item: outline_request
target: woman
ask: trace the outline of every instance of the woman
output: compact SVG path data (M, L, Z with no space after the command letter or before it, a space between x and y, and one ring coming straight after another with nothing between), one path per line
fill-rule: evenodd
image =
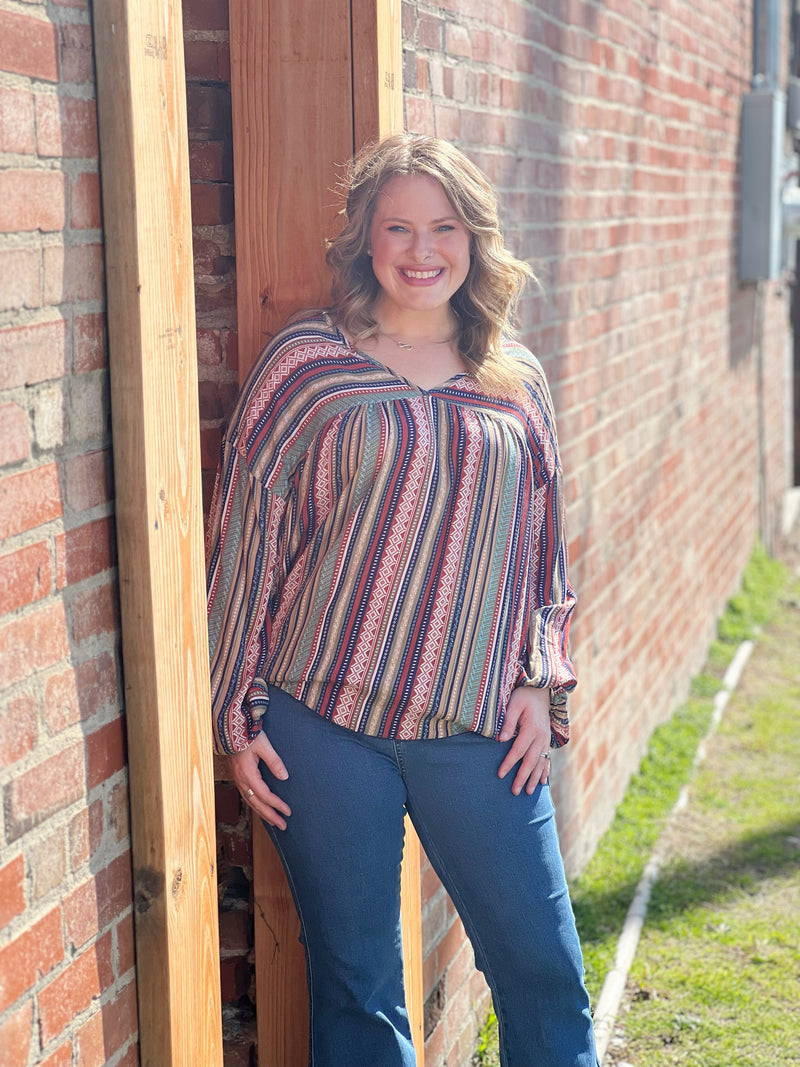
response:
M311 1063L316 1067L407 1067L415 1062L403 995L399 894L404 814L408 810L431 862L457 907L493 994L500 1032L502 1064L517 1067L596 1067L580 951L560 858L548 785L550 749L567 741L566 693L576 684L566 639L574 597L567 579L561 478L551 401L541 369L530 353L510 339L510 315L529 269L503 249L494 194L483 174L444 140L401 135L368 150L351 168L344 230L328 247L334 276L332 309L293 321L265 348L243 391L223 445L209 538L209 617L216 738L242 795L267 826L281 856L296 901L307 957L311 1012Z

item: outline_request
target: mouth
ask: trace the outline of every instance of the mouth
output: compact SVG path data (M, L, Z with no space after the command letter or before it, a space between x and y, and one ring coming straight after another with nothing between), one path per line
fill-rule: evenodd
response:
M443 272L445 268L440 268L423 270L419 270L400 268L399 272L404 277L413 281L429 281L438 278Z

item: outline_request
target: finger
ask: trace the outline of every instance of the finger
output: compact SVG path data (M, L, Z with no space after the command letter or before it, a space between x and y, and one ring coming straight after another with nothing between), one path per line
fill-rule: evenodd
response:
M285 817L291 816L291 809L285 801L269 789L265 782L262 780L250 786L242 786L240 790L244 802L263 819L271 825L276 826L281 829L286 829Z
M509 703L506 710L503 725L498 739L503 742L511 739L516 732L517 728L524 706L521 702Z
M273 776L280 780L286 781L289 776L287 768L271 743L266 733L262 731L258 736L253 746L253 750L257 753L258 757L263 760L269 769Z
M526 755L534 743L535 737L535 732L533 728L526 729L524 725L520 730L500 766L498 772L498 776L502 778Z

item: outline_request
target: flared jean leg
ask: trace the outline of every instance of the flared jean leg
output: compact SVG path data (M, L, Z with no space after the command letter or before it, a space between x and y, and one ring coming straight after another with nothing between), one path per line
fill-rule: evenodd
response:
M583 963L558 843L549 786L538 786L533 795L513 796L510 787L512 776L500 781L496 773L509 745L465 733L451 739L405 743L400 746L401 764L408 790L410 814L426 852L460 914L475 949L476 961L487 977L499 1021L502 1067L597 1067L588 997L583 980Z
M404 835L405 787L394 757L393 743L361 738L351 731L330 724L279 690L272 689L265 730L290 772L288 782L276 781L262 763L262 774L272 789L288 802L292 810L285 832L267 827L283 862L298 912L307 961L310 1010L310 1065L323 1067L414 1067L415 1059L404 995L400 922L400 868Z

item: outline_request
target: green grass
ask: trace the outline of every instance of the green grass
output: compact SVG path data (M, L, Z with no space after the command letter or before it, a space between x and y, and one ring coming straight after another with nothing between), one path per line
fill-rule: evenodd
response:
M694 679L690 699L676 711L671 720L653 733L646 755L637 774L633 776L613 821L583 874L572 882L570 888L585 959L587 987L594 1002L613 961L617 942L627 912L646 863L684 784L689 778L697 746L708 730L713 710L713 699L721 684L722 677L740 642L756 633L773 612L786 578L786 569L757 546L747 564L740 591L732 598L722 619L704 672ZM498 1063L496 1021L491 1013L482 1033L474 1064L487 1067Z
M694 782L691 805L671 830L667 841L670 857L653 892L647 923L629 980L630 1003L623 1019L624 1044L618 1054L626 1061L645 1067L771 1067L800 1063L800 1029L796 1021L800 997L800 613L797 600L783 604L760 639L752 660L724 718L712 750ZM800 591L800 582L794 579L795 597Z

